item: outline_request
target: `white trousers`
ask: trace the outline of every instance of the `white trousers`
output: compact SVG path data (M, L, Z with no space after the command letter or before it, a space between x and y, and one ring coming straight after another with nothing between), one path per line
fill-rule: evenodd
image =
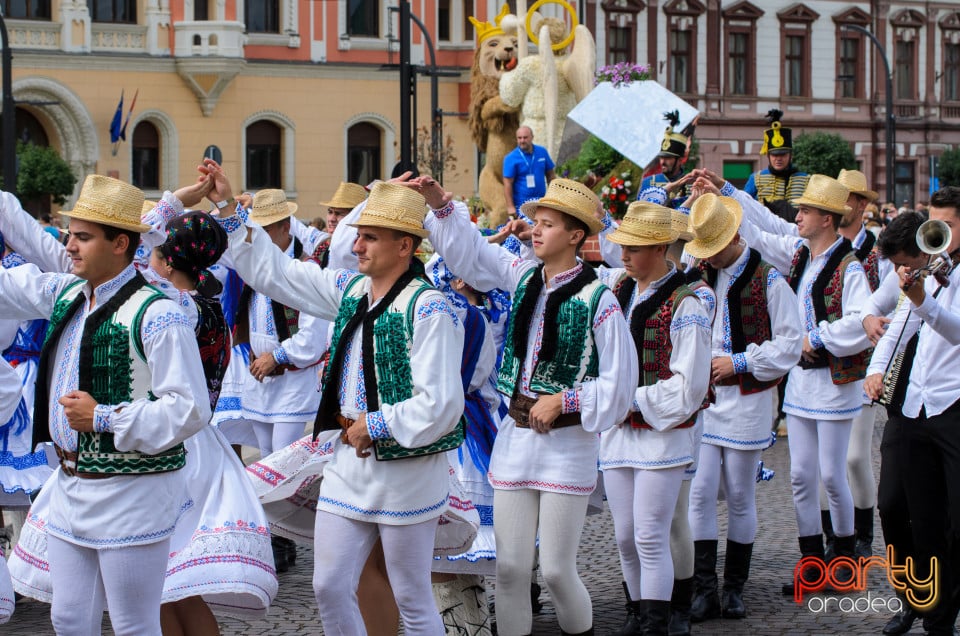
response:
M589 630L593 626L591 598L577 572L576 558L589 500L588 496L554 493L530 489L510 490L494 489L494 528L497 554L496 565L496 616L498 632L501 636L518 636L532 632L532 611L530 593L531 576L534 565L538 527L540 542L540 569L549 593L554 603L560 628L567 633L576 634Z
M388 578L401 616L405 632L410 636L444 636L445 630L432 594L431 571L437 519L409 525L390 525L361 522L318 510L316 518L313 586L324 633L330 636L363 636L367 632L358 606L357 590L361 572L378 537L382 542Z
M271 423L256 421L251 421L252 426L261 453L261 457L264 458L276 451L283 449L303 437L305 429L305 422L285 422Z
M694 573L694 541L688 516L692 479L684 479L679 492L670 528L670 547L675 579L682 580L692 577Z
M757 514L755 498L756 472L762 450L742 450L706 443L701 446L699 470L693 480L689 517L693 532L694 540L713 540L719 538L717 505L719 485L722 479L725 486L728 514L728 524L727 539L748 545L754 543L757 529Z
M848 447L853 419L839 420L814 420L788 414L789 446L791 461L791 479L799 536L816 535L822 533L818 488L818 475L826 493L835 534L839 537L851 536L854 532L853 515L853 500L847 478L846 464Z
M684 466L652 470L628 468L607 469L604 473L604 484L612 516L623 572L632 600L671 600L674 579L674 568L670 550L670 528L685 470Z
M847 474L855 508L873 508L876 503L877 484L875 480L872 459L872 445L876 415L879 404L863 405L861 412L853 420L847 457Z
M161 636L160 605L169 553L169 539L145 545L97 550L76 545L48 533L47 547L52 585L51 621L58 636L95 636L100 634L104 607L108 609L114 633L118 636Z

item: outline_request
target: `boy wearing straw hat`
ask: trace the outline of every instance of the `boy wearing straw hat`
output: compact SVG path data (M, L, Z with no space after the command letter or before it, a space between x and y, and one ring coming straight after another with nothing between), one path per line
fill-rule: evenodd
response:
M494 527L497 555L497 622L499 634L514 636L531 633L532 624L530 581L539 530L541 570L556 606L559 626L563 634L593 634L591 598L577 573L576 557L590 494L597 484L598 434L626 417L637 376L636 354L616 298L598 279L594 270L575 256L584 239L603 227L595 215L601 206L595 194L580 183L560 178L551 181L543 198L524 204L522 212L536 220L532 233L533 251L543 264L522 260L501 246L490 244L472 227L465 205L454 201L433 178L424 177L418 182L436 218L430 240L452 270L459 272L464 281L478 291L499 288L514 292L513 310L508 325L498 390L510 401L509 413L500 426L490 462L489 478L494 488Z
M852 423L862 407L862 385L871 346L861 324L861 311L870 296L870 286L849 240L838 234L841 217L850 212L848 188L826 175L812 175L802 196L792 202L797 206L797 237L759 230L753 220L759 215L768 213L726 184L720 194L736 196L746 211L740 234L781 272L789 272L788 280L798 297L798 311L805 333L801 361L788 375L783 407L790 432L791 475L802 556L825 557L819 501L818 477L826 492L836 535L836 555L853 557L855 546L852 496L847 479L846 458ZM702 179L706 188L714 185ZM792 593L791 586L785 586L785 592ZM808 396L818 396L813 403Z
M800 360L803 332L797 312L797 298L781 274L739 236L743 209L736 200L709 193L699 196L691 207L691 228L694 238L684 246L689 254L701 260L700 268L709 284L717 291L720 319L713 321L711 376L716 402L702 413L704 430L697 474L693 481L689 514L694 533L696 590L691 617L695 623L714 618L742 618L746 616L742 595L749 572L758 519L754 491L760 452L772 443L769 430L771 400L780 381ZM718 590L716 570L718 546L717 498L720 480L724 481L729 516L722 602Z
M695 463L699 434L696 415L704 405L709 383L709 332L712 312L689 287L686 276L667 257L667 250L678 238L681 227L673 210L651 202L633 202L619 227L603 238L621 247L622 269L601 270L605 279L616 280L617 300L628 318L640 367L639 383L630 391L633 396L630 418L601 435L600 465L613 518L625 584L628 618L619 634L666 634L671 617L671 601L676 583L671 547L671 529L687 470ZM687 579L680 579L677 600L686 614L692 590Z
M314 425L314 437L322 430L343 430L331 460L325 468L317 506L315 563L313 584L321 620L326 633L351 635L366 633L355 595L361 570L379 536L406 633L443 636L444 628L432 596L430 574L437 520L447 503L449 465L443 452L459 445L464 438L459 422L464 406L459 355L448 355L463 348L463 330L443 296L423 278L423 268L412 258L420 240L428 234L422 225L426 210L424 198L406 186L378 182L357 221L358 236L354 244L361 273L321 268L286 257L260 228L245 229L234 214L221 219L230 237L229 253L241 277L279 302L334 322L331 350L323 375L321 400ZM214 178L211 200L229 200L232 195L228 180L216 163L206 159L200 170Z
M51 503L45 531L53 589L51 619L58 634L99 634L103 611L108 608L117 634L160 634L160 603L170 539L180 512L191 505L180 470L186 461L182 442L206 425L210 414L203 371L193 329L177 304L146 283L132 263L142 233L151 229L139 221L145 196L139 189L109 177L92 175L86 178L74 210L60 213L71 218L66 251L72 263L72 274L32 274L25 268L0 271L0 314L19 319L49 318L50 324L40 360L35 406L34 443L53 441L61 466L44 486ZM4 193L4 208L16 202Z
M338 225L353 209L367 199L367 190L361 185L345 182L341 182L330 200L319 204L328 207L325 227L326 233L332 237ZM327 267L329 263L330 251L330 236L319 244L311 256L311 259L318 263L321 267Z

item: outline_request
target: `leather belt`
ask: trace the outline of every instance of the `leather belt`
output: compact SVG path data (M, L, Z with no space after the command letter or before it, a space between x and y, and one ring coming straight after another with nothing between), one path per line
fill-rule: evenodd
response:
M629 421L632 427L642 429L655 430L650 424L646 423L641 413L637 412L633 412L630 416ZM696 422L696 418L692 419L668 430L683 429L693 427Z
M714 383L714 385L719 386L735 386L739 385L738 374L734 374Z
M335 420L342 430L340 437L340 440L345 443L347 443L347 431L356 421L355 419L351 419L347 418L339 413L335 414Z
M797 366L804 370L829 367L829 361L825 352L823 352L817 356L817 358L812 362L802 357L801 358Z
M538 398L530 397L516 392L511 399L508 413L514 420L517 428L530 428L529 419L529 413L534 404L536 404ZM579 412L560 414L552 424L551 428L555 429L581 425L581 415Z
M55 450L60 463L61 470L69 476L84 479L103 479L114 476L113 474L79 472L76 470L78 457L78 453L65 450L58 446L54 445Z

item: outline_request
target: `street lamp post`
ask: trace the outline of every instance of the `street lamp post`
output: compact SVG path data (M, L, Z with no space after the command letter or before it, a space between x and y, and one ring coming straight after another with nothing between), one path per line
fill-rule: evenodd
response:
M12 58L7 31L3 15L0 12L0 45L2 45L2 94L2 122L0 126L3 140L2 161L4 181L4 190L15 194L17 177L16 150L15 105L12 90Z
M886 197L888 202L895 203L894 182L894 175L895 119L893 108L892 74L889 62L884 48L872 32L862 26L854 24L845 24L840 29L859 32L867 36L878 50L885 67L885 94L886 98L885 141L886 175Z

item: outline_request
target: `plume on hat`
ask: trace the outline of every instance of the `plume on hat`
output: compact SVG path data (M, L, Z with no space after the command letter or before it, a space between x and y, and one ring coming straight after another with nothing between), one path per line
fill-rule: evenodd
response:
M679 110L674 110L669 112L665 112L663 116L664 120L668 121L670 125L671 130L680 124Z
M784 114L780 109L774 108L768 111L766 118L768 123L779 122Z

